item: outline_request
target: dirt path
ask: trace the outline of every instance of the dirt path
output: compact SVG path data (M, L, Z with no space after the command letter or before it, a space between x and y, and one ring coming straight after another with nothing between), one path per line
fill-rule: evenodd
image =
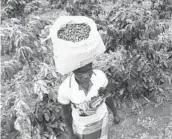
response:
M152 107L154 106L149 105L144 109L143 109L136 114L131 114L130 116L126 116L130 113L126 113L121 110L119 112L120 116L125 119L117 126L112 125L112 119L113 119L112 115L110 115L109 130L109 139L172 139L172 102L165 102L165 103L157 107Z

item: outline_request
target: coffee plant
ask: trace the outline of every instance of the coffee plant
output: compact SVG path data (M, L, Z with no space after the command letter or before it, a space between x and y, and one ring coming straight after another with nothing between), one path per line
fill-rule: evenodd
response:
M66 0L48 0L50 3L51 8L64 9L65 8L68 1ZM70 2L70 1L69 0L69 2ZM72 1L71 0L71 2L72 2Z
M37 10L38 10L38 7L39 9L41 5L40 1L36 0L5 0L3 1L2 2L2 20L4 20L8 18L12 18L16 17L21 19L24 20L25 20L25 17L29 14Z
M45 139L50 137L54 139L60 135L65 129L61 115L61 111L60 106L56 99L57 97L57 92L59 84L61 83L63 78L55 72L52 49L52 44L48 37L49 29L51 22L43 19L39 19L35 17L31 19L28 19L27 26L24 26L20 24L9 24L8 28L3 26L1 29L2 31L1 35L3 36L2 41L2 45L1 54L3 54L3 57L10 56L12 60L7 61L2 63L1 85L3 86L2 91L2 102L3 106L1 109L4 114L2 118L3 123L2 128L2 139L14 138L31 139L45 138ZM40 119L40 115L43 115L43 119ZM46 107L42 107L43 104Z
M41 5L39 2L40 1L34 0L32 1L25 6L24 11L25 14L29 14L37 10L38 10Z
M166 22L157 21L154 17L150 8L152 3L150 1L149 5L144 7L136 2L131 4L121 3L119 2L110 13L107 19L109 24L107 29L107 33L105 43L107 47L107 52L112 51L116 51L122 46L124 52L126 53L121 55L122 59L121 65L110 63L110 68L106 72L109 76L110 80L116 85L116 89L119 94L122 94L121 97L131 98L132 99L140 96L146 99L146 101L150 102L149 99L151 99L159 103L161 103L164 98L168 99L171 92L171 79L172 81L171 72L171 58L172 44L170 39L171 37L171 30ZM164 34L170 34L170 35L165 37ZM161 95L161 97L157 96Z
M6 18L10 18L14 17L19 16L23 18L24 18L24 10L26 3L30 2L27 0L18 0L20 1L14 0L5 0L3 1L2 2L2 7L3 5L2 12L2 20Z
M99 14L103 12L103 9L93 1L93 2L91 1L81 0L77 0L73 2L74 3L68 2L67 4L65 8L65 9L69 14L74 16L77 15L85 16L89 17L93 19L97 22L100 20L98 16Z
M172 4L171 0L157 0L159 1L152 0L152 2L151 9L154 14L154 16L155 16L159 19L170 19L170 18L172 15Z

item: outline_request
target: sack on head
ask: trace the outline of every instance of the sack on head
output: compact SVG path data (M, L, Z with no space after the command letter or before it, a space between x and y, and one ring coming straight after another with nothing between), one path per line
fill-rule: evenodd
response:
M91 19L87 17L81 16L60 16L55 22L53 26L51 27L50 32L50 36L52 40L53 44L54 54L55 63L57 72L61 73L62 74L66 74L89 63L93 61L95 57L101 54L105 51L105 47L100 35L98 31L97 32L97 27L94 21ZM72 28L76 26L73 24L77 24L78 27L77 27L78 32L77 32L73 31ZM64 32L67 27L71 29L72 30ZM76 37L76 35L79 32L82 35ZM72 34L64 34L68 32ZM89 31L87 30L90 29ZM85 31L84 33L82 32Z

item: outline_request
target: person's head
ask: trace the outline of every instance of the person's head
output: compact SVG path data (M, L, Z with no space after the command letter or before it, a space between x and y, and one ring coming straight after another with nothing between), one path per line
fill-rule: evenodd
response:
M80 82L86 82L90 81L90 79L92 75L93 71L92 67L92 63L90 63L86 65L73 71L74 74L76 79Z

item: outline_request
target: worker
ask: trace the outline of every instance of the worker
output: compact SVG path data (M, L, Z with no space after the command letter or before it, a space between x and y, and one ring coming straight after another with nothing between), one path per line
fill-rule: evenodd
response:
M62 112L64 120L65 123L69 134L69 139L108 139L108 111L107 106L109 107L113 114L114 120L113 119L114 124L118 124L120 122L120 118L117 112L112 99L112 96L108 96L105 100L101 95L100 87L102 91L102 88L106 88L108 84L108 80L104 72L100 70L92 68L92 63L90 63L86 65L73 71L71 75L66 78L60 86L59 88L58 95L58 100L62 107ZM105 94L108 92L104 92Z

